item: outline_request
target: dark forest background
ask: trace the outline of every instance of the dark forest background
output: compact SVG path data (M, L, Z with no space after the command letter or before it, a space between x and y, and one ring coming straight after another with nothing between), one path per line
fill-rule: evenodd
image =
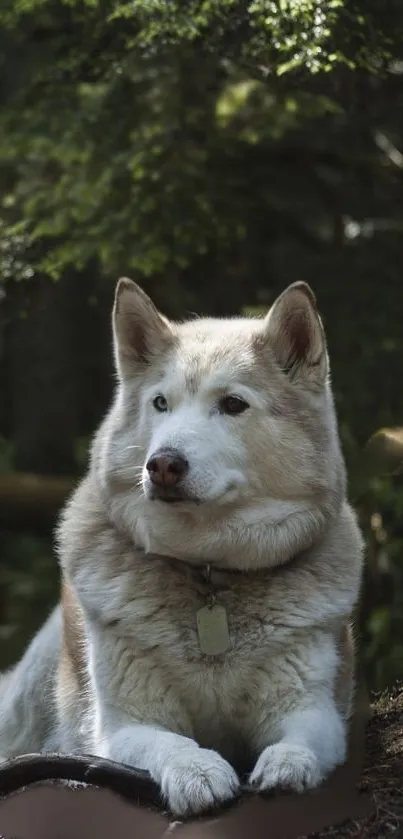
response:
M403 479L399 477L403 449L400 432L372 437L380 428L395 428L403 422L403 14L402 0L272 0L136 0L23 0L1 0L0 21L0 665L13 661L57 597L57 564L52 551L52 532L60 506L85 468L88 442L109 403L114 383L111 359L110 311L116 279L123 273L140 282L169 316L180 318L192 313L219 315L266 309L288 282L306 279L315 290L327 329L340 427L350 478L350 495L358 511L367 539L367 570L359 621L364 665L372 689L378 690L403 677Z

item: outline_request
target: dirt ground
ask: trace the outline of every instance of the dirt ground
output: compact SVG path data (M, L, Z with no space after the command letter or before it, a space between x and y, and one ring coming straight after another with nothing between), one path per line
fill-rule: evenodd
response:
M311 834L310 839L348 839L382 839L389 836L403 839L403 684L391 694L381 695L373 705L373 714L368 726L366 741L366 758L359 789L370 794L374 801L373 813L367 818L357 821L350 821L335 828L328 828L319 833Z

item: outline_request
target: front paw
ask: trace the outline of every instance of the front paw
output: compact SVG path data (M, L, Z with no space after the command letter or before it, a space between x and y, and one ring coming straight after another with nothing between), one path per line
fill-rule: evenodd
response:
M294 746L284 743L278 743L263 750L249 779L249 786L256 791L262 792L278 788L293 790L299 792L317 787L322 781L323 777L317 757L308 747Z
M235 798L239 792L240 787L238 778L232 767L217 753L211 750L200 748L182 751L170 759L164 768L161 780L161 789L168 806L173 814L180 817L195 815Z

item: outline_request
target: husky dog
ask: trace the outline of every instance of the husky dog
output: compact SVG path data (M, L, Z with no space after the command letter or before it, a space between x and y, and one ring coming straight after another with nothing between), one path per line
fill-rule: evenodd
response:
M317 786L346 756L347 733L354 692L354 651L350 619L359 594L363 555L362 537L346 497L346 478L334 410L325 335L312 290L303 283L294 283L279 296L265 318L197 319L179 324L165 318L136 284L124 278L117 285L113 314L114 348L118 381L114 402L94 439L88 472L68 503L57 534L62 577L61 602L15 668L3 677L0 695L0 753L5 757L32 751L90 752L150 771L173 815L189 816L236 797L243 784L258 793L280 787L300 791Z

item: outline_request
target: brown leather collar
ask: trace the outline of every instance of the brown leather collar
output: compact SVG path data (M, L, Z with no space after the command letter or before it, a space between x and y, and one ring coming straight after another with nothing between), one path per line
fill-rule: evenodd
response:
M195 577L199 583L203 583L213 589L223 589L228 588L240 581L247 579L255 580L258 579L268 579L274 575L278 569L294 561L296 557L291 558L280 566L266 567L259 567L255 569L245 569L233 568L213 562L194 562L190 559L181 559L167 555L145 552L145 557L168 565L175 571L184 575Z

